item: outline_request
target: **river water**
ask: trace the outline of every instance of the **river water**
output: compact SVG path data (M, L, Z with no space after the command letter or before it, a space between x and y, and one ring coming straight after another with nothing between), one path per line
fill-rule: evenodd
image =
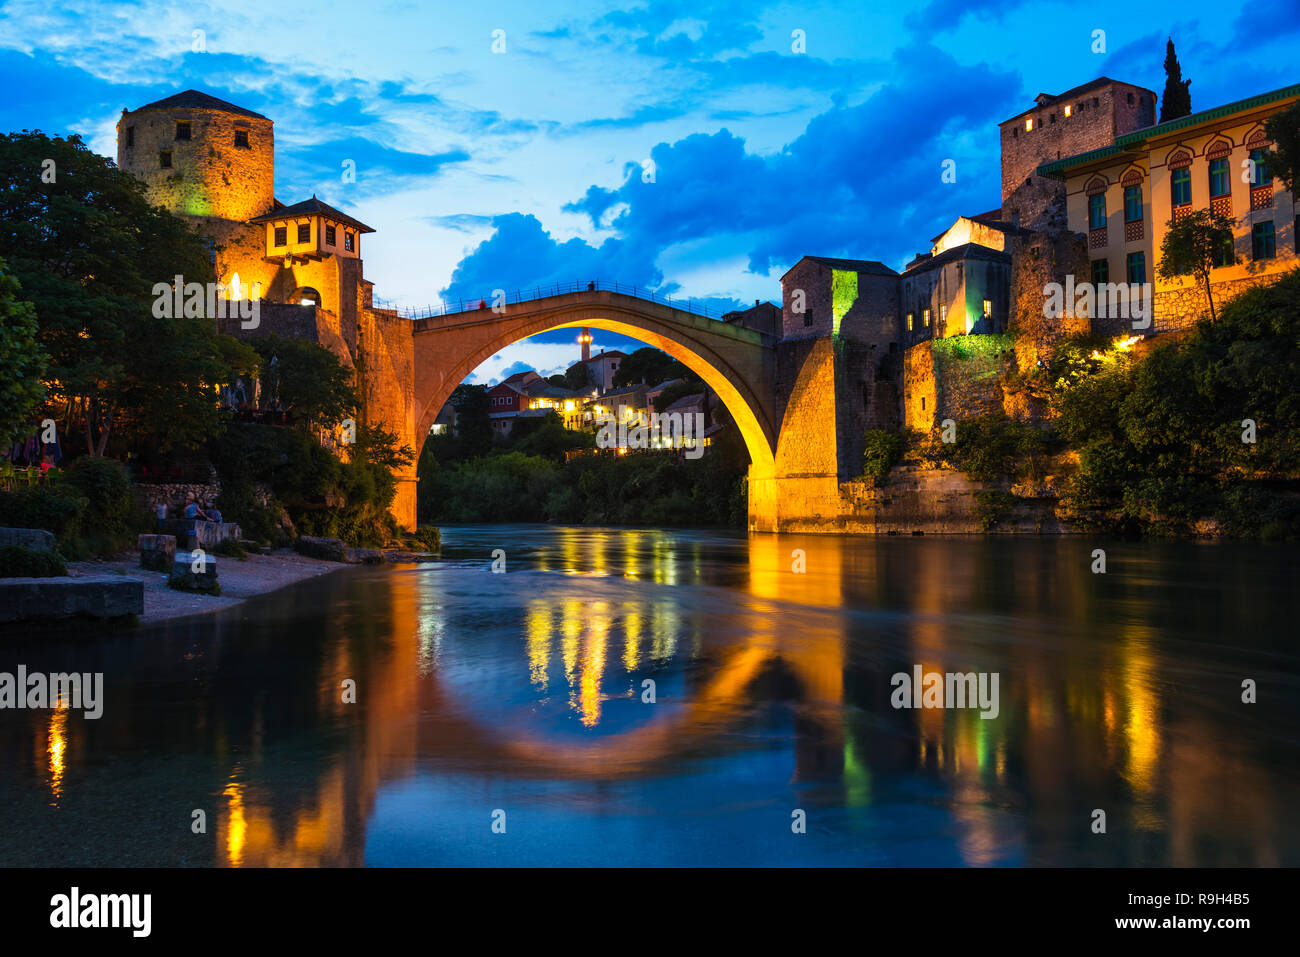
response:
M105 637L8 636L0 647L0 672L104 672L104 716L91 721L75 710L0 710L0 865L972 865L1300 865L1300 655L1296 646L1300 552L1294 546L1086 541L1080 538L840 538L518 525L445 528L443 560L432 565L345 569L218 613ZM934 672L997 675L997 708L894 708L895 674L914 675ZM1093 574L1095 547L1106 548L1106 573ZM1257 701L1242 702L1245 680L1255 682Z

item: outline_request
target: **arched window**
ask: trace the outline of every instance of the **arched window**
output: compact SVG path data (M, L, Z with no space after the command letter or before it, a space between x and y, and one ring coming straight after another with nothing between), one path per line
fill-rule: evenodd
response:
M318 291L311 287L301 287L293 295L291 302L303 305L314 305L319 306L321 303L321 297Z

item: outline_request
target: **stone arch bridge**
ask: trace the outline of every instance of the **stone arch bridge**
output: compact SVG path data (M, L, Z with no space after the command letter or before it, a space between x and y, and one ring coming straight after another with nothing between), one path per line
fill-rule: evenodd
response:
M640 340L676 358L699 375L718 394L741 433L750 456L748 522L751 531L777 531L791 520L831 518L839 507L834 351L830 338L804 342L786 387L779 387L778 367L792 367L781 355L783 343L771 335L706 317L672 304L602 288L592 288L403 322L410 330L409 367L367 368L370 392L406 391L398 404L381 395L380 407L404 409L401 430L418 456L434 420L455 389L477 366L510 344L545 331L569 327L597 328ZM415 465L401 478L393 512L400 525L415 527Z

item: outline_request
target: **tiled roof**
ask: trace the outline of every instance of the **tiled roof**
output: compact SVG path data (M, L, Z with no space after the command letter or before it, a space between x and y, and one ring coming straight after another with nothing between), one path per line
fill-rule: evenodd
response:
M153 109L198 108L226 112L261 119L268 119L261 114L251 111L197 90L190 89L140 107L135 112Z
M318 199L314 196L310 199L292 205L279 208L250 220L250 222L259 222L305 215L319 215L352 226L359 232L374 232L375 230L352 217Z

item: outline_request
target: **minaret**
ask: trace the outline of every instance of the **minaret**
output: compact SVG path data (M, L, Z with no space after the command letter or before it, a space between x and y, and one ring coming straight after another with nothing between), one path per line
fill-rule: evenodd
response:
M581 361L586 362L590 360L591 356L590 350L591 348L592 337L588 328L582 328L578 340L581 345Z

